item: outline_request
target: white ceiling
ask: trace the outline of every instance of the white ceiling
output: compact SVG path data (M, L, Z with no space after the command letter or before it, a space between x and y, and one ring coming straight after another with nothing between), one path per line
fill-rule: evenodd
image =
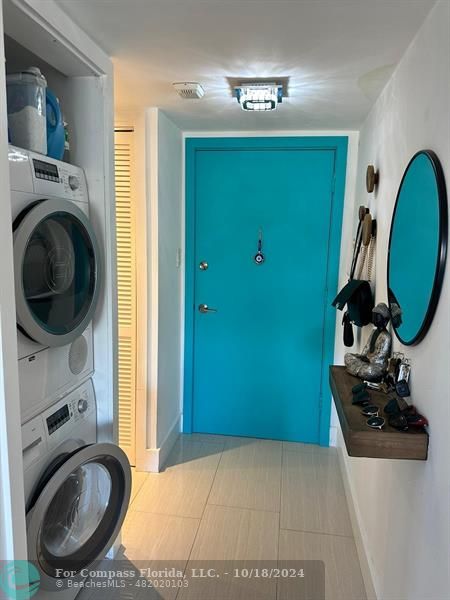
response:
M116 105L118 109L133 110L148 106L159 106L184 130L348 129L358 128L399 60L434 4L435 0L58 0L61 7L114 59L115 71ZM254 114L242 111L231 94L226 77L272 77L290 77L289 96L277 110L271 113ZM203 100L181 100L170 85L175 81L199 81L207 92Z

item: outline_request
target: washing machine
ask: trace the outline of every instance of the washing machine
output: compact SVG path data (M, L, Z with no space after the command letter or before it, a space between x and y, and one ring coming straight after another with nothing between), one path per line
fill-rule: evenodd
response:
M10 146L9 158L14 244L14 265L22 423L36 415L92 374L93 368L92 318L99 298L101 283L101 265L99 247L89 219L89 203L86 179L81 168L34 153Z
M40 577L40 587L35 599L72 600L81 588L73 583L82 581L87 570L98 561L103 559L118 535L128 508L131 490L131 470L127 457L119 447L110 443L97 443L96 424L96 404L92 381L88 380L65 397L22 426L22 433L28 552L28 558L38 569Z

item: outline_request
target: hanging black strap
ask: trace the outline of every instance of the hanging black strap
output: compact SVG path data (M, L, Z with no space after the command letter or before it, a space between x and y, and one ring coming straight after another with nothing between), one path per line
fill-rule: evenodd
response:
M353 251L352 261L350 271L350 279L353 279L355 272L360 252L362 244L362 227L363 221L360 220L358 224L354 250Z
M352 324L349 318L348 311L344 315L342 322L343 326L343 342L346 347L352 347L354 343L354 339L353 330Z

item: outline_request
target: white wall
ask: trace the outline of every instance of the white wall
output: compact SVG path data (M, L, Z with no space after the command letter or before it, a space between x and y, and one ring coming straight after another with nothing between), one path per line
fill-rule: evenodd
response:
M446 278L435 318L427 337L418 346L403 348L395 339L394 350L403 350L412 362L412 390L414 403L430 421L430 445L428 462L346 458L346 465L376 591L379 600L442 600L449 597L450 488L449 399L450 379L450 262L448 260ZM409 160L416 151L426 148L434 150L441 159L450 190L450 4L443 0L434 8L403 58L390 81L361 129L356 191L357 205L367 202L378 221L377 263L376 267L377 301L386 301L386 270L388 238L393 207L402 174ZM380 182L378 192L370 196L365 193L365 168L371 162L380 169ZM336 346L337 356L343 357L340 327ZM338 434L338 443L345 451L342 436Z
M181 415L180 397L180 348L181 326L181 265L177 262L181 248L181 206L182 152L182 132L159 110L158 133L158 206L159 210L158 221L159 239L158 258L159 280L158 378L157 445L159 448Z
M182 330L181 312L182 308L181 265L176 262L181 251L182 213L183 140L181 131L157 108L148 108L145 113L146 139L145 143L147 194L147 289L143 292L148 296L147 347L147 393L145 399L138 396L138 414L145 415L146 435L137 440L138 469L156 471L161 468L180 430L181 412L181 357L180 350Z

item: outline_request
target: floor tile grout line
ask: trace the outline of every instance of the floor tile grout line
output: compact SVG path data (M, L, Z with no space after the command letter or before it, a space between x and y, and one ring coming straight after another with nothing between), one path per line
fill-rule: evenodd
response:
M195 545L203 519L206 508L208 506L208 502L216 477L220 464L222 460L224 450L222 450L221 454L214 473L208 495L205 502L203 509L193 541L191 545L190 551L186 561L183 573L184 576L186 573L187 567L191 559L193 549ZM181 588L176 592L175 600L177 600L179 596Z
M130 506L136 500L137 496L145 483L145 481L147 478L148 473L145 473L145 475L142 481L133 497L133 499L132 500L130 496ZM133 485L133 472L131 475L131 485Z
M221 455L217 464L208 494L206 499L200 520L201 521L202 521L206 508L207 507L209 503L209 499L216 479L219 468L222 461L225 448L221 451Z
M131 509L130 512L153 515L158 516L170 517L174 518L187 519L196 520L198 521L202 518L198 516L183 515L179 514L169 513L156 512L147 510Z
M279 511L256 508L253 507L232 505L220 504L212 502L208 502L207 505L209 506L213 506L221 508L228 508L232 509L243 510L273 514L278 514L281 512Z
M314 466L314 472L316 479L318 476L319 470L317 461L323 456L327 456L328 455L321 452L313 451L304 452L300 451L284 450L283 455L284 458L284 452L291 456L301 457L310 456ZM343 475L338 460L336 460L337 471L339 475L340 482L342 483L341 488L341 492L335 491L335 496L343 499L347 508L349 518L352 532L352 537L354 537L353 526L350 517L350 509L348 500L343 483ZM336 447L331 446L325 447L320 446L320 448L327 448L335 451L328 454L329 458L331 456L337 457ZM347 534L336 534L345 537L349 537ZM300 530L292 529L292 531L304 531Z
M145 479L147 479L147 475L146 475L143 480L139 487L136 491L133 498L131 499L130 497L129 507L128 505L128 510L130 510L138 495L143 487L145 483Z
M283 453L294 454L299 455L297 454L306 455L323 455L336 456L338 455L334 452L327 453L323 452L319 452L316 450L306 450L297 449L299 450L289 449L283 449Z
M204 445L212 447L216 447L216 449L220 448L219 452L223 452L224 448L225 449L223 444L219 443L209 442L202 442L195 440L185 440L180 443L185 444L200 445Z
M211 440L207 440L191 439L187 437L180 437L177 439L177 443L179 441L183 442L199 444L222 445L224 446L226 442L217 440L218 441Z
M314 530L300 529L294 529L286 527L282 527L280 531L286 531L296 533L306 533L316 535L323 535L327 536L336 537L355 540L354 535L347 535L343 534L326 532Z
M282 531L297 533L306 533L314 535L324 535L332 537L352 540L356 545L356 541L354 535L349 535L333 533L315 531L305 530L301 529L299 530L283 527L285 528L281 528L281 522L280 526L279 537ZM317 451L312 450L312 451L308 449L306 452L301 448L291 449L286 448L283 443L283 461L285 453L296 454L312 454L317 456ZM278 600L278 580L277 582L277 600ZM329 454L334 454L337 452L332 452ZM281 509L280 511L280 521L281 519ZM282 472L282 479L283 477L283 470ZM342 472L341 475L342 478Z
M205 507L203 509L200 516L185 515L181 514L172 513L158 512L150 510L145 510L133 508L132 509L130 504L130 511L142 513L146 514L150 514L162 516L166 516L182 518L186 518L198 520L202 519L204 513ZM207 498L206 502L207 504L210 495L213 483L214 483L218 468L221 461L223 452L221 450L219 460L215 470L214 475L210 489ZM141 489L144 485L144 482L140 488L138 493L137 493L133 502L135 501ZM154 473L154 475L161 475L161 473Z

